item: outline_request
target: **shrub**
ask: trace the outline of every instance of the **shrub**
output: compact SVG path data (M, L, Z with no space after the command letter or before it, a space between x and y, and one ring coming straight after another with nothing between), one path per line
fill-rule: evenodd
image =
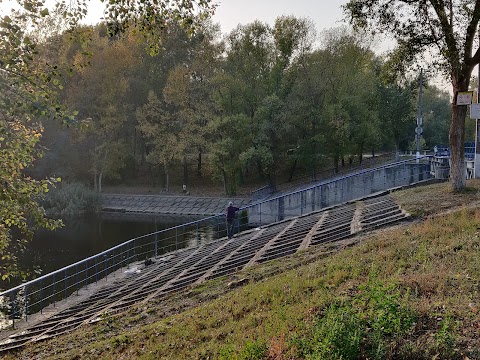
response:
M91 213L97 212L99 201L98 194L83 184L79 183L72 183L70 184L64 183L59 186L49 191L42 204L48 215L60 215L67 216Z

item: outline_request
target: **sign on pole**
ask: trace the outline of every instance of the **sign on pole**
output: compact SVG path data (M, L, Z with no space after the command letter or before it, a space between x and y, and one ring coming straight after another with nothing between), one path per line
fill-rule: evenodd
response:
M466 91L464 92L457 92L457 96L456 105L472 105L473 91Z
M475 104L471 104L470 109L470 118L473 119L480 119L480 104L476 103Z

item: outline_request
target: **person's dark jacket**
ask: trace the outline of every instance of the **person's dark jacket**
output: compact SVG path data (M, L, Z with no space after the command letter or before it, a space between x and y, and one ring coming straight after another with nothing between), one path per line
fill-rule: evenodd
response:
M236 211L237 211L240 209L232 205L231 205L227 207L227 212L226 217L228 222L229 221L230 222L234 220Z

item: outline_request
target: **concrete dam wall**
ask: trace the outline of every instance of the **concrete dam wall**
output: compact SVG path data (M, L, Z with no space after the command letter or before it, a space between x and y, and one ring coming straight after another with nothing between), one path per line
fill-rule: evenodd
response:
M272 223L281 220L319 210L386 190L406 186L431 179L430 163L411 163L397 164L366 171L323 182L305 189L290 194L279 196L255 205L251 205L248 209L249 222L260 224Z

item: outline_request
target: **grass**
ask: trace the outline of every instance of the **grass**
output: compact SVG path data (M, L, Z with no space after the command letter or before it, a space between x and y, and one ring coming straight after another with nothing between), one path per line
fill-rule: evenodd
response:
M480 211L476 206L480 198L480 183L472 180L467 191L457 194L450 193L446 184L429 185L392 193L406 210L415 215L415 221L360 236L347 242L317 247L278 261L272 261L228 277L217 279L177 294L138 306L119 316L107 316L94 325L86 326L70 334L29 346L20 352L5 355L4 359L281 359L467 359L480 359Z

